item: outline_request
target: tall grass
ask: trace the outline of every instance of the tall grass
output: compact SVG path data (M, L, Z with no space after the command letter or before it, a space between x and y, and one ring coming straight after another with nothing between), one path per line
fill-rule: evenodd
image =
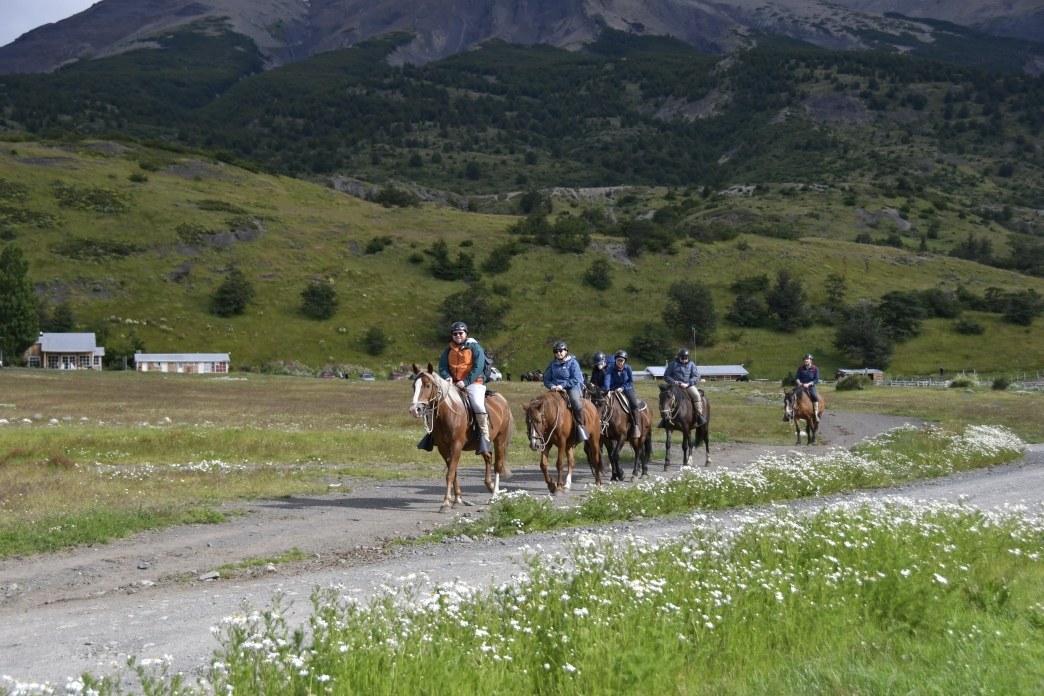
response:
M743 470L703 470L691 467L674 479L659 479L627 487L607 486L593 490L578 506L555 508L549 499L538 499L523 492L508 494L493 503L483 516L474 521L458 521L432 533L436 537L459 534L508 536L523 532L649 516L677 514L697 509L715 509L827 495L838 492L892 485L908 481L938 477L1017 459L1023 454L1026 445L1009 430L973 425L960 436L935 427L916 428L905 425L865 441L849 451L835 451L819 456L795 454L762 457Z
M989 513L961 505L897 502L832 505L809 515L782 508L754 515L732 528L699 527L678 539L651 543L640 537L578 535L563 558L529 557L527 572L485 591L459 582L432 586L418 573L401 577L365 606L338 587L315 589L307 631L289 625L283 600L264 611L249 610L222 620L216 630L219 643L206 689L219 693L353 694L448 693L484 694L815 693L1039 693L1044 686L1044 567L1044 522L1017 512ZM170 682L146 671L150 693Z

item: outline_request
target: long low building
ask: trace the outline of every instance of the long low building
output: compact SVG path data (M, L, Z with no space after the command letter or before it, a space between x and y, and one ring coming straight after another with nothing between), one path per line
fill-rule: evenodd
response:
M134 357L137 372L153 372L195 374L216 374L229 373L230 357L228 353L214 354L153 354L137 353Z
M696 365L702 381L747 381L750 373L741 365ZM664 374L666 370L666 366L649 366L643 371L635 371L634 375L636 379L646 379L663 380Z

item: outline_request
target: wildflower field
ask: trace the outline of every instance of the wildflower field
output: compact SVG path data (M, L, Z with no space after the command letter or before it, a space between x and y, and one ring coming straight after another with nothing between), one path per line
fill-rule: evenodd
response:
M287 624L284 603L226 618L213 628L219 644L209 677L197 685L164 673L161 663L139 668L148 694L201 690L222 694L409 693L527 694L676 693L1039 693L1044 686L1044 521L1018 510L987 512L960 505L893 501L830 505L808 514L781 507L738 518L731 526L715 526L697 514L693 530L680 538L652 543L640 537L576 534L566 555L546 557L531 549L526 571L496 587L478 588L456 583L434 587L412 573L382 586L382 594L364 605L338 587L315 588L313 611L305 630ZM71 684L72 690L114 691L113 683L89 679Z

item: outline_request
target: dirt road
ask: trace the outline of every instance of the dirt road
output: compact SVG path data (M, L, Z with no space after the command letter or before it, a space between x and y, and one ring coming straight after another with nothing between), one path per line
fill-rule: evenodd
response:
M495 577L507 578L513 571L521 542L553 551L571 532L534 534L510 540L463 541L415 547L387 546L389 540L418 534L448 519L436 512L444 488L438 480L359 484L351 490L333 489L328 495L259 501L236 506L252 513L227 524L193 526L140 535L108 545L25 559L13 558L0 562L0 672L19 678L60 682L85 670L105 674L133 653L144 657L172 654L176 671L192 673L206 663L216 645L208 628L222 617L237 612L244 601L263 608L278 591L297 601L287 618L299 622L309 614L308 594L315 585L340 584L363 596L378 583L410 572L427 572L433 581L459 578L482 586ZM1044 499L1044 452L1034 452L1018 464L870 494L876 496L895 494L937 499L969 495L972 503L988 507L1007 503L1037 504ZM909 420L867 414L833 413L823 422L823 437L832 444L847 446ZM795 448L735 444L712 448L715 466L740 467L768 452L784 452ZM202 573L249 559L274 557L296 548L308 555L301 561L220 572L221 579L200 581ZM686 519L614 525L612 529L630 529L651 537L676 534L691 525ZM520 467L508 487L546 493L538 468ZM480 505L488 499L477 468L466 473L465 493ZM591 475L583 466L573 498L583 496Z

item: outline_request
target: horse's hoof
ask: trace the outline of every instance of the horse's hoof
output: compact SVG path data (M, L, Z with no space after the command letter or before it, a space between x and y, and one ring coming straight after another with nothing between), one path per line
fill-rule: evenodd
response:
M670 464L664 464L663 470L665 471L669 471L670 469Z
M636 475L632 475L630 479L630 482L633 482L638 481L641 477Z
M494 492L494 487L492 482L490 481L486 481L485 484L486 487L489 492L492 493Z
M439 513L444 513L442 514L448 513L452 510L450 505L443 504L439 509Z

